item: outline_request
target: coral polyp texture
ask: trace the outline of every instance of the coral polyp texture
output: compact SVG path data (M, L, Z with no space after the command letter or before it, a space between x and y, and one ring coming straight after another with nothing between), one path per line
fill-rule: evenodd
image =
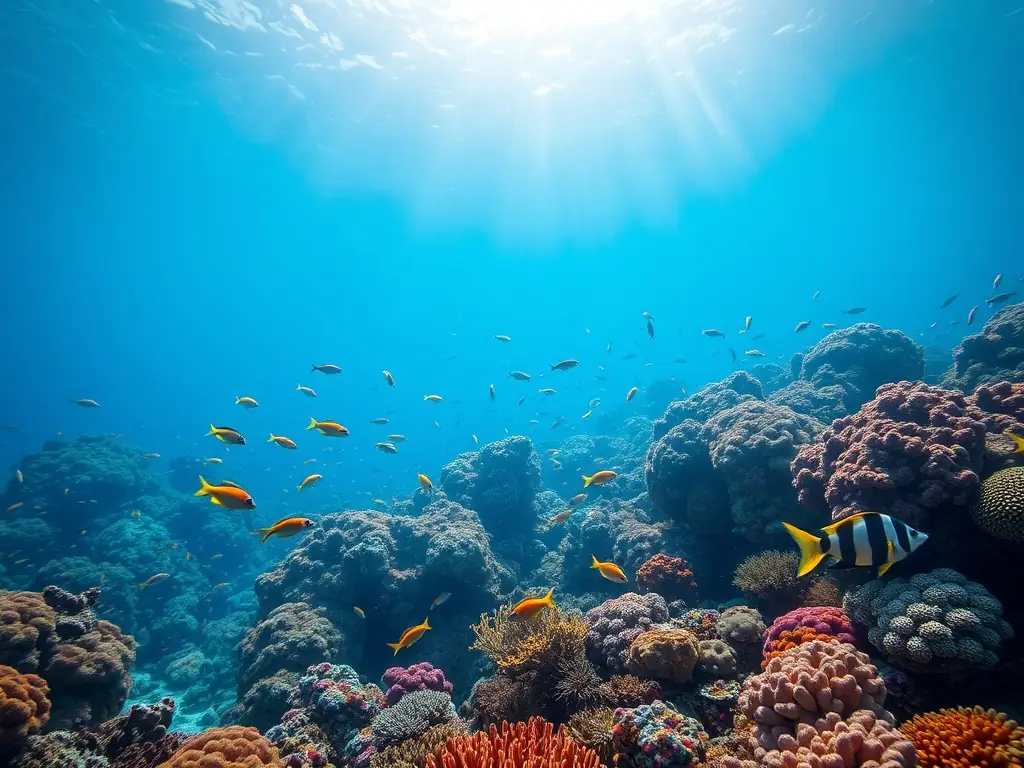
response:
M639 676L658 679L680 684L691 681L694 667L700 658L697 638L692 632L683 629L655 627L635 637L627 652L625 666L631 672Z
M447 681L442 670L436 668L428 662L420 662L407 667L392 667L386 670L382 678L382 682L386 688L385 698L388 705L393 705L409 692L427 690L438 691L451 694L453 690L452 682Z
M800 559L798 553L791 551L767 550L744 559L734 570L733 585L749 596L755 597L776 608L786 608L798 602L811 582L810 578L798 579L797 575Z
M868 710L857 710L845 718L838 713L829 713L810 724L802 723L796 725L794 736L784 735L779 738L779 747L773 750L757 747L755 753L759 768L911 768L918 765L914 745L890 723Z
M721 638L732 644L746 644L761 643L766 629L763 619L759 611L748 606L733 606L726 609L721 613L718 624L718 631Z
M912 576L909 580L897 579L887 582L876 580L848 591L844 600L844 611L853 621L868 629L868 640L891 661L916 672L955 675L962 675L973 669L991 669L998 661L998 651L1003 641L1013 636L1013 629L1002 617L1002 604L980 584L971 581L956 571L944 568Z
M972 708L960 707L916 715L900 725L900 731L914 744L921 768L959 768L967 766L978 768L998 768L1024 765L1024 728L1005 714L976 706Z
M279 756L278 750L255 728L241 726L230 726L210 729L187 739L168 760L160 764L157 768L284 768L284 763Z
M838 607L805 607L795 609L777 618L768 629L763 642L763 652L766 657L772 649L773 644L779 639L783 632L795 630L799 628L808 629L816 634L832 637L840 642L852 644L856 643L854 624Z
M657 701L649 705L643 705L632 709L620 708L614 712L613 743L617 753L626 756L636 765L645 768L686 768L700 763L704 757L708 736L699 721L680 713L662 701Z
M1014 542L1024 542L1024 467L1011 467L995 472L982 482L979 497L971 511L972 519L979 528L994 537Z
M797 724L812 724L829 713L842 715L860 710L868 710L883 719L891 721L891 717L883 707L886 691L884 683L868 656L849 644L813 641L793 648L770 660L762 673L747 678L738 703L739 711L755 724L753 735L759 746L768 750L779 749L784 736L795 737Z
M49 687L43 679L33 674L22 675L12 667L0 665L0 755L17 746L28 736L39 731L48 721L50 712Z
M636 572L636 583L642 593L653 592L659 594L668 602L680 601L688 605L696 605L699 601L699 589L693 572L685 559L664 554L658 554L644 562Z
M436 753L427 756L425 768L597 768L601 760L596 752L575 742L562 726L557 731L552 724L538 717L531 717L529 721L512 724L503 721L500 728L492 724L488 729L470 735L450 739Z
M587 654L594 662L612 672L622 672L626 670L628 653L633 642L642 634L650 630L653 625L666 622L669 617L668 608L664 598L656 594L639 595L635 593L626 593L590 610L584 617L589 628L586 637Z

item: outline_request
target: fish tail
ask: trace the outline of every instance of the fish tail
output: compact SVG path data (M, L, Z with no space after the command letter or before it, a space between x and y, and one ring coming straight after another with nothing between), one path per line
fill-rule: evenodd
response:
M424 619L423 625L424 629L428 630L432 629L429 624L428 621L429 617L428 617Z
M276 437L272 434L274 433L270 433L270 436L267 442L274 442L275 438Z
M801 557L797 576L801 577L809 573L823 560L827 553L821 550L821 538L784 522L783 525L800 549Z
M1020 453L1024 452L1024 438L1010 431L1005 431L1004 435L1011 439L1015 443L1016 447L1014 453Z
M582 474L582 478L584 482L584 487L589 487L591 484L593 480L593 476L587 477L589 476L583 475Z
M594 554L592 554L592 565L589 567L592 569L598 569L600 568L600 564L598 560Z
M311 417L310 418L310 423L307 427L306 429L308 430L317 428L317 422L315 418Z
M263 528L253 531L252 533L260 537L260 544L265 543L271 534L272 529L268 528Z
M215 435L217 434L216 429L216 427L212 424L211 423L209 431L205 434L208 436Z
M199 478L201 485L200 489L195 492L193 496L204 496L209 495L210 489L212 486L206 481L204 477L200 475Z
M148 584L144 582L139 584L139 589L141 590L145 590L148 586Z
M542 602L549 607L554 607L553 598L553 594L554 590L552 587L542 599Z
M312 367L311 372L316 372L319 368L316 364L312 364Z
M240 397L236 395L236 397L235 404L239 404L241 400L241 398Z
M396 643L387 643L386 645L394 650L394 654L392 655L396 655L402 647L400 642Z

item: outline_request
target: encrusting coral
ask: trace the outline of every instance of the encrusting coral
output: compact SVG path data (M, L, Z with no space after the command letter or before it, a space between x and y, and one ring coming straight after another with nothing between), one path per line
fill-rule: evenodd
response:
M206 730L186 740L167 761L160 764L157 768L284 768L284 764L274 746L254 728L239 726L229 726Z
M556 731L552 724L538 717L531 717L529 721L510 724L504 721L499 728L493 724L488 729L469 735L451 739L434 754L428 755L425 768L597 768L601 760L596 752L575 742L567 733L564 726Z
M922 768L960 768L967 765L973 768L1000 768L1004 766L1020 766L1024 761L1024 728L1004 714L991 709L958 707L917 715L900 725L900 731L913 743Z
M25 738L41 729L48 722L50 711L49 688L45 680L34 674L22 675L14 668L0 664L0 754L18 746Z

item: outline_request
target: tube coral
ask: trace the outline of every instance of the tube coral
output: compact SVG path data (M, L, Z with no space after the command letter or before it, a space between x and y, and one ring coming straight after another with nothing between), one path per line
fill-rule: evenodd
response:
M568 734L563 726L556 731L551 723L537 717L531 717L529 721L512 724L502 722L500 729L493 725L487 730L466 736L450 739L438 752L427 757L426 768L597 768L601 760L596 752L575 742Z
M1024 728L1004 714L991 709L957 707L924 714L918 714L900 726L900 730L914 745L922 768L958 768L968 766L975 768L995 768L1001 766L1020 766L1024 760Z

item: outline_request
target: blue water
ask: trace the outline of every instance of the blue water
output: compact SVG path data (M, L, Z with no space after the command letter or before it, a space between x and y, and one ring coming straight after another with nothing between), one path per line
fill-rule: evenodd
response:
M433 477L457 454L509 434L530 434L541 448L574 432L607 432L635 410L655 415L644 388L669 378L680 393L759 362L742 356L753 345L779 364L826 333L820 324L853 322L841 310L867 306L863 318L949 352L966 329L945 324L981 303L975 330L992 312L984 304L996 274L1004 273L1004 291L1021 287L1024 155L1021 143L1024 17L1019 1L965 2L685 3L553 3L546 16L531 4L515 22L464 3L250 3L239 0L9 0L0 7L0 158L0 276L0 425L0 466L7 468L57 434L117 433L150 453L158 473L176 456L224 458L212 475L241 483L256 499L257 522L404 497L415 490L417 471ZM229 451L205 433L212 422L242 430L250 445ZM340 420L352 435L339 441L305 430L310 418ZM391 432L409 437L395 456L373 448ZM297 484L313 470L325 475L317 488L296 496ZM309 371L311 363L338 363L345 371L334 378ZM271 432L297 440L295 453L265 442ZM573 372L550 372L548 366L568 356L581 361ZM758 342L736 336L749 314ZM250 413L233 404L243 394L261 403ZM95 398L100 409L75 408L71 398ZM656 339L648 339L642 312L655 317ZM533 374L530 384L509 379L515 368ZM590 420L581 419L593 397L603 401ZM938 303L955 292L961 298L941 314ZM297 383L317 389L315 401L296 391ZM725 341L701 335L706 328L725 330Z

